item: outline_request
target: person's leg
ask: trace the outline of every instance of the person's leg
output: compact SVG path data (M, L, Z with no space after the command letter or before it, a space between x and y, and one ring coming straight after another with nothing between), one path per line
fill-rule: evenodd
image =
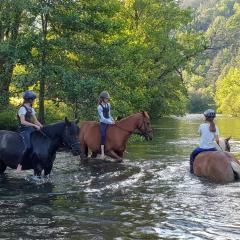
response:
M22 169L22 163L25 158L26 158L29 153L29 152L31 149L31 133L36 130L35 129L31 127L27 128L23 131L20 133L23 139L25 147L25 150L21 159L17 167L17 172L20 172Z
M103 123L100 123L101 140L101 158L104 159L105 157L105 150L106 136L106 132L107 124Z
M194 173L193 168L193 166L194 160L199 153L203 151L203 149L199 148L197 148L191 153L190 158L190 173L194 174L192 173Z

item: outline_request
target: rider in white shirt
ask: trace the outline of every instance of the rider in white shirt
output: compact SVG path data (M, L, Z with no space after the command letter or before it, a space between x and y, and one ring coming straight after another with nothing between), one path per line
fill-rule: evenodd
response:
M217 151L214 141L215 142L219 145L219 130L217 126L216 126L214 122L214 118L216 117L215 111L211 109L209 109L204 112L205 119L205 123L201 124L198 130L198 131L200 135L200 140L199 147L195 149L192 153L190 157L190 172L193 173L193 164L194 160L199 153L206 151Z

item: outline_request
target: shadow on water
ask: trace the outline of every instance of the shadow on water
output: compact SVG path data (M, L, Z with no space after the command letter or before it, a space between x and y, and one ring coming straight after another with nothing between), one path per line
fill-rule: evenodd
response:
M166 118L153 123L154 131L154 140L150 142L143 142L128 146L128 154L124 164L114 163L109 164L96 162L90 165L79 165L79 159L63 152L58 154L50 181L43 184L37 184L29 181L29 176L33 172L25 172L17 175L15 171L7 170L5 175L0 177L0 238L7 239L124 239L239 239L240 229L240 208L239 201L240 189L239 182L223 185L214 183L192 176L188 171L188 156L198 142L197 129L202 117L196 115L189 115L183 118ZM234 152L239 152L240 130L240 119L234 119L218 117L217 123L223 136L233 135L232 148Z

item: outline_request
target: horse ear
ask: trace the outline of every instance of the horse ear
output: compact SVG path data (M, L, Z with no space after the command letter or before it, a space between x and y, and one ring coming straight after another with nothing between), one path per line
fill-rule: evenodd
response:
M231 136L227 138L226 137L226 141L229 141L230 140L232 136Z
M79 122L79 118L75 120L75 123L78 124Z
M68 125L72 123L69 121L67 117L65 117L65 123Z
M147 118L149 118L149 116L147 112L146 111L142 111L143 116Z

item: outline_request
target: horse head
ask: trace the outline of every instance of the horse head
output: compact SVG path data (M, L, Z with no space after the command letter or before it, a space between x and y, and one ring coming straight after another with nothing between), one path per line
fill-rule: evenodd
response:
M70 122L66 116L65 121L65 127L62 139L64 145L68 147L71 151L74 156L79 155L80 153L80 149L79 134L80 130L77 124L78 124L78 120L74 122Z
M150 118L147 112L143 111L141 114L141 117L139 122L137 128L141 133L141 135L145 137L146 140L152 140L153 136L153 131L151 127L150 120Z
M230 148L229 140L232 138L230 137L225 139L220 139L219 141L219 145L216 146L216 148L220 151L225 151L230 152L231 146Z
M225 151L226 151L230 152L231 147L230 146L229 141L231 138L231 136L229 137L225 139L224 138L225 146Z

